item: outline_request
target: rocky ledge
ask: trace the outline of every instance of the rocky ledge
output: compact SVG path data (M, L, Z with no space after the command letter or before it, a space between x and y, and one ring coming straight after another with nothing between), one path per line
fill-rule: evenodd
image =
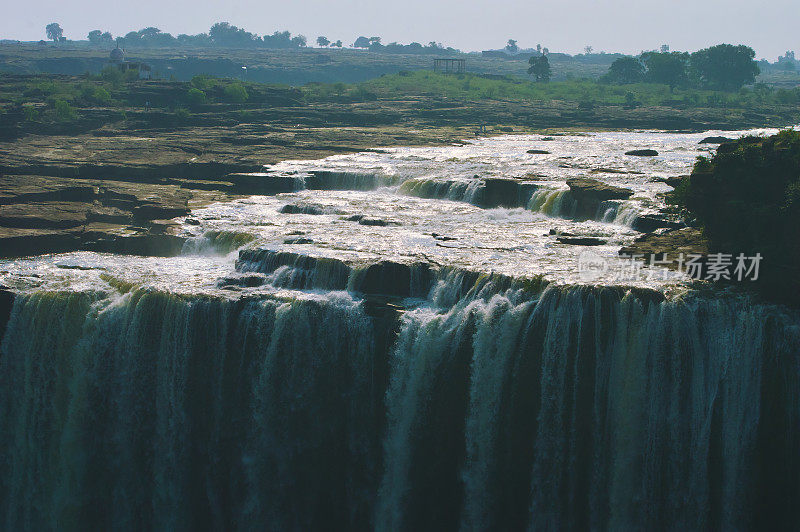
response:
M176 235L177 224L171 220L189 213L190 193L175 185L155 185L37 176L13 175L0 178L0 256L7 257L21 256L49 252L61 252L81 249L147 255L173 255L180 251L184 240Z

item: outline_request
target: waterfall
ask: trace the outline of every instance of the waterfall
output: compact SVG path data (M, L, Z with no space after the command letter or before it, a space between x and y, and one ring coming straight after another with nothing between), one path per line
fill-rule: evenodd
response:
M407 180L401 184L400 189L401 193L426 199L444 199L469 203L475 205L479 204L485 184L483 180L475 178L471 179L450 179L417 178Z
M206 231L199 236L187 239L183 246L182 254L217 255L230 253L247 244L255 240L255 236L249 233L233 231L213 231Z
M393 279L399 266L349 269L305 264L306 270L334 268L312 284L336 284L336 292L297 292L296 298L184 295L140 289L121 296L97 292L17 294L0 348L0 525L5 529L269 528L486 529L667 529L792 527L800 521L800 323L797 313L733 296L692 294L671 300L656 292L609 287L560 286L450 269L431 271L408 268L408 278L381 293L416 297L424 285L430 291L404 310L350 294L373 293L372 284ZM273 273L297 259L268 255Z
M575 216L577 205L570 192L569 189L556 189L538 188L533 194L528 204L528 210L541 213L552 217L567 218L571 218Z
M384 370L376 350L386 351L379 319L365 315L362 306L341 295L307 301L233 301L140 291L109 301L92 294L45 293L17 297L0 357L2 459L0 463L0 526L5 529L226 529L264 523L275 529L318 528L322 526L352 527L367 521L379 458L382 385Z
M631 201L608 200L600 203L597 212L596 219L603 222L630 227L632 226L641 212L636 203Z

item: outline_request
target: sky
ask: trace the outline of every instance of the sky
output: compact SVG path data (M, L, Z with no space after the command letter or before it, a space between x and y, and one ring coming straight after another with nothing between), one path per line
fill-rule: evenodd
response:
M620 0L614 1L570 0L539 3L528 0L282 0L244 0L196 2L185 0L140 0L125 2L74 0L38 0L34 6L18 0L0 0L4 5L0 22L0 38L26 40L45 39L45 24L59 22L67 39L84 39L93 28L109 31L116 36L152 25L172 34L205 32L214 22L226 21L258 34L270 34L279 29L305 35L311 44L320 35L349 44L359 35L382 37L382 43L437 42L466 51L500 48L512 37L523 49L541 44L553 51L577 54L590 45L595 52L618 52L634 54L668 44L672 50L692 51L723 42L753 46L758 58L775 59L787 50L800 50L800 0L775 0L757 3L750 0L660 0Z

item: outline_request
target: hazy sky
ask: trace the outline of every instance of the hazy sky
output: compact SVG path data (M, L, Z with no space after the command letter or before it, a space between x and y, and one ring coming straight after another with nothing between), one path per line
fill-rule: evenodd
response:
M173 34L205 32L215 21L226 21L260 35L284 29L307 36L310 44L320 35L349 44L359 35L381 36L384 43L417 41L423 43L433 40L467 51L501 47L509 37L516 39L521 47L534 47L538 42L554 51L577 53L589 44L597 51L634 53L667 44L674 50L693 50L722 42L749 44L759 56L773 60L788 49L800 50L800 0L774 0L767 2L736 0L620 0L609 2L571 0L542 3L520 0L338 0L274 0L197 2L185 0L90 1L86 0L40 0L33 4L18 0L2 0L4 5L0 22L0 38L37 40L45 36L44 27L48 22L59 21L69 39L84 39L91 29L103 29L117 35L153 25Z

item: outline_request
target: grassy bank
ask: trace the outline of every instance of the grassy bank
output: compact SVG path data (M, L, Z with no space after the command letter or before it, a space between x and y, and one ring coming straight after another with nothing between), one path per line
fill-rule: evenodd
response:
M118 128L187 127L275 122L310 127L385 126L471 128L478 125L487 125L501 132L555 128L735 129L800 123L800 89L776 89L761 85L731 93L697 89L669 89L666 85L648 84L614 85L588 80L535 83L521 78L473 74L443 75L427 71L403 72L353 84L308 84L300 88L197 75L190 82L134 80L109 67L99 74L78 76L0 74L0 137L8 139L27 134L74 134L111 126Z

